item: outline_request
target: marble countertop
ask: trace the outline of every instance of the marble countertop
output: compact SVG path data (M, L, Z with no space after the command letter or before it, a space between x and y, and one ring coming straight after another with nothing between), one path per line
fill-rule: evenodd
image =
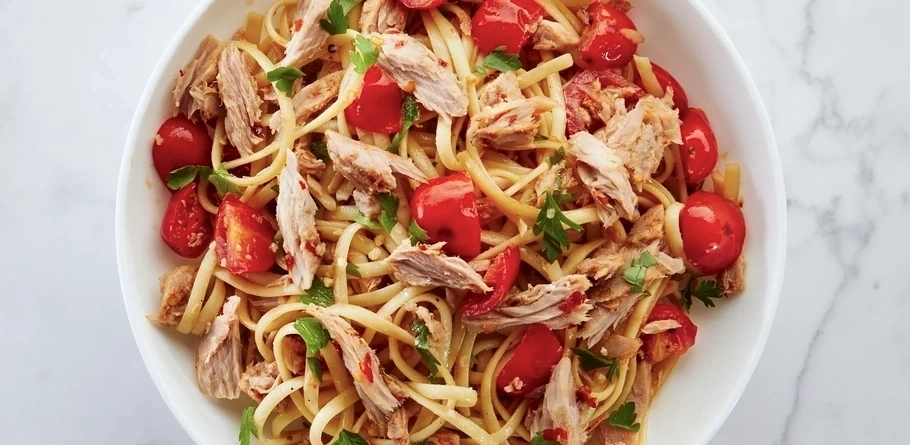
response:
M896 1L798 0L704 0L734 41L757 82L771 116L779 144L787 183L790 232L786 279L776 322L763 358L749 386L712 445L905 444L910 430L910 379L905 378L910 357L910 278L901 251L910 250L910 240L904 232L910 219L910 93L907 89L910 4ZM187 444L191 442L165 407L144 368L125 319L115 265L113 215L117 172L128 125L150 71L174 32L197 2L192 0L90 0L78 2L0 2L0 64L0 137L7 187L0 197L0 262L4 295L0 400L5 401L0 427L9 443L124 444Z

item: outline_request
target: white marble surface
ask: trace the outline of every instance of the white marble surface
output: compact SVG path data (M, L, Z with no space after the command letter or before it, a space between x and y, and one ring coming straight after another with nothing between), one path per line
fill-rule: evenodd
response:
M704 0L737 45L759 86L778 137L787 183L790 231L787 274L779 312L767 349L753 380L712 445L908 444L910 401L910 323L910 275L903 252L910 250L906 229L910 215L910 93L907 88L910 5L894 0L854 1L842 0ZM113 213L116 176L129 121L153 64L196 0L92 0L50 3L0 0L0 139L6 188L0 197L0 266L3 288L0 383L0 427L6 443L127 444L190 444L155 390L131 337L120 298L113 244Z

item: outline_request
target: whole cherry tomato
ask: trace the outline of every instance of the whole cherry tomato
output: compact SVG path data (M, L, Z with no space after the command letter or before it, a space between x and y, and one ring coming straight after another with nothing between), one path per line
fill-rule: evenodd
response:
M212 239L213 231L211 216L202 206L198 199L196 182L192 182L174 193L171 197L164 214L160 232L163 241L170 249L182 257L195 258L201 255L208 247Z
M696 342L697 328L688 316L678 307L669 303L660 302L655 305L648 318L646 323L664 320L673 320L679 323L681 327L654 334L645 334L641 335L644 359L652 363L657 363L672 355L682 355Z
M521 262L520 249L514 245L510 245L501 253L495 257L490 267L484 275L484 282L494 289L488 293L471 292L467 295L464 305L460 308L460 312L467 316L476 316L489 312L495 308L505 299L518 277Z
M211 157L212 140L205 127L202 123L195 123L181 115L168 118L161 126L156 134L152 147L152 158L155 170L162 181L166 181L167 175L174 170L191 165L211 165Z
M447 0L399 0L401 4L410 9L421 10L428 10L433 9L445 3Z
M675 108L679 110L682 115L688 108L688 101L686 92L678 81L666 70L655 63L651 62L652 72L666 95L667 87L672 87L673 93L673 100ZM640 87L644 88L640 74L636 70L634 79L634 83Z
M587 129L586 120L583 116L590 116L589 112L584 108L584 104L590 100L591 95L606 87L627 88L634 92L628 98L635 101L644 97L644 91L621 75L609 70L583 70L578 73L565 85L564 89L567 117L567 130L569 136Z
M679 223L685 255L692 265L704 274L715 274L732 265L739 257L742 251L746 234L745 221L740 207L720 194L704 191L697 191L689 197L680 213Z
M450 255L472 258L478 255L481 249L480 235L481 226L476 204L473 184L469 176L464 173L456 173L446 176L432 179L416 189L410 202L411 212L418 225L426 231L430 242L446 242L443 251Z
M271 248L276 232L260 211L243 202L233 194L229 194L224 197L216 215L215 236L215 246L220 264L232 273L240 273L263 272L268 271L275 262L275 254Z
M718 158L718 152L716 139L704 112L698 108L690 108L683 117L681 124L681 133L684 140L680 150L687 185L691 187L695 186L709 176L716 166Z
M501 46L505 47L504 52L510 54L518 54L531 35L531 30L543 16L543 9L535 0L484 0L472 18L472 37L481 52L488 53Z
M638 43L629 36L636 34L636 27L630 18L623 12L601 1L595 1L586 10L590 23L582 32L579 48L580 56L579 65L585 68L598 69L621 67L629 63L637 50Z
M403 97L403 92L392 77L385 73L377 64L366 70L363 81L363 86L359 95L345 110L345 117L348 123L356 127L372 132L388 134L395 133L401 130L403 117L402 105Z
M502 360L503 364L496 376L496 385L499 390L508 395L521 396L526 395L548 382L552 373L552 369L562 357L563 348L561 343L546 325L538 323L530 326L524 333L515 348L504 356Z

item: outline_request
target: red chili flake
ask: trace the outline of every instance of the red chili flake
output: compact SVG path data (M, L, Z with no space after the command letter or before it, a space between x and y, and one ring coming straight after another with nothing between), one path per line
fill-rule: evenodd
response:
M372 366L372 358L369 352L365 354L365 355L361 362L360 367L361 367L361 371L364 375L366 379L369 383L373 383L374 381Z
M542 435L542 439L549 441L560 441L568 439L568 434L566 430L562 428L552 428L543 430Z
M179 76L182 77L186 74L185 73L183 69L180 69L179 72Z
M304 246L306 250L315 256L318 256L316 248L316 245L311 242L307 241Z
M302 26L302 19L295 19L293 23L294 27L294 31L297 32L301 30Z
M443 68L447 68L448 67L448 63L441 59L439 59L438 62L439 66Z
M426 244L422 243L419 243L417 246L419 250L424 251L428 250Z
M558 306L558 307L562 312L566 313L570 312L581 305L585 302L585 296L581 292L577 291L568 296L565 301Z
M300 186L302 188L300 189L307 190L307 186L305 182L303 180L301 180L299 181L298 182Z
M252 126L252 130L255 135L260 137L263 136L264 132L263 127L261 124L257 123Z
M285 254L284 259L288 272L290 272L293 270L295 263L294 257L293 256L289 254Z
M586 386L582 386L576 390L576 396L579 401L587 405L592 408L596 408L597 404L596 399L592 396L590 388Z

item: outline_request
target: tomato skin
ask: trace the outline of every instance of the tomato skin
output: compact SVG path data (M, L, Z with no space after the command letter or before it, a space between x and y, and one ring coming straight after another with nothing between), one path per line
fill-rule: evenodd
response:
M637 30L634 23L624 12L600 1L595 1L585 10L591 22L582 32L579 48L580 56L578 64L584 68L601 69L621 67L629 63L637 50L638 44L622 33L623 29Z
M215 235L215 246L220 264L232 273L248 273L268 271L275 262L275 254L271 248L276 232L260 212L242 201L233 194L229 194L224 197L216 216Z
M688 198L679 216L679 224L683 242L683 250L690 264L704 274L715 274L732 265L741 255L746 235L745 221L741 210L738 205L719 194L705 191L697 191Z
M516 347L503 358L503 364L496 377L496 387L505 394L516 396L526 395L548 382L552 373L552 368L561 360L563 350L562 345L555 335L546 325L540 323L529 326L523 334ZM517 389L513 383L517 379L521 384Z
M710 175L716 166L718 158L718 149L715 135L703 110L696 108L690 108L683 117L681 124L681 132L683 139L683 143L680 147L681 158L684 169L686 182L689 187L694 187Z
M649 316L646 323L663 320L676 320L682 327L654 334L642 334L641 338L643 343L642 348L645 360L653 363L657 363L672 355L682 355L695 343L697 332L697 327L685 313L678 307L670 303L661 302L656 304Z
M489 312L494 309L504 300L516 281L518 276L521 262L520 249L514 245L510 245L501 253L495 257L490 267L484 275L484 282L494 288L490 293L471 292L467 296L463 305L460 309L461 313L467 316L476 316Z
M223 146L222 157L222 161L227 162L239 159L241 157L238 149L230 144L226 144ZM251 164L247 163L228 170L233 175L239 177L246 177L251 175ZM209 165L209 163L205 163L204 165Z
M404 96L402 91L393 78L377 65L373 65L364 75L363 86L359 95L344 111L347 122L356 127L372 132L388 134L396 133L401 130L403 117L402 104Z
M195 123L181 115L168 118L158 129L152 147L152 158L155 170L162 181L166 182L167 175L174 170L190 165L211 165L210 157L212 145L212 140L203 123Z
M681 84L665 69L653 62L651 62L652 71L659 84L666 94L667 87L672 87L673 91L673 97L674 107L679 110L681 114L688 110L688 100L687 95ZM636 70L634 79L634 83L640 87L644 88L640 74Z
M445 3L447 0L398 0L402 5L410 9L419 10L428 10L433 9Z
M582 116L589 113L584 109L584 104L591 100L589 93L598 91L606 87L628 88L632 93L627 99L638 100L644 97L644 91L636 85L628 81L625 77L610 70L583 70L576 74L564 87L564 96L566 104L568 136L588 129Z
M467 174L460 172L432 179L416 189L410 202L411 213L418 225L426 231L430 242L434 243L444 241L443 252L469 259L480 254L481 246L480 238L481 224L476 204L473 183Z
M518 54L531 35L531 28L542 18L543 9L535 0L484 0L472 18L472 37L481 52L488 53L500 46L505 46L504 52L510 54Z
M196 182L192 182L174 193L169 201L163 217L160 233L165 244L175 253L186 258L197 258L208 248L213 236L213 228L210 214L204 209L198 199Z

